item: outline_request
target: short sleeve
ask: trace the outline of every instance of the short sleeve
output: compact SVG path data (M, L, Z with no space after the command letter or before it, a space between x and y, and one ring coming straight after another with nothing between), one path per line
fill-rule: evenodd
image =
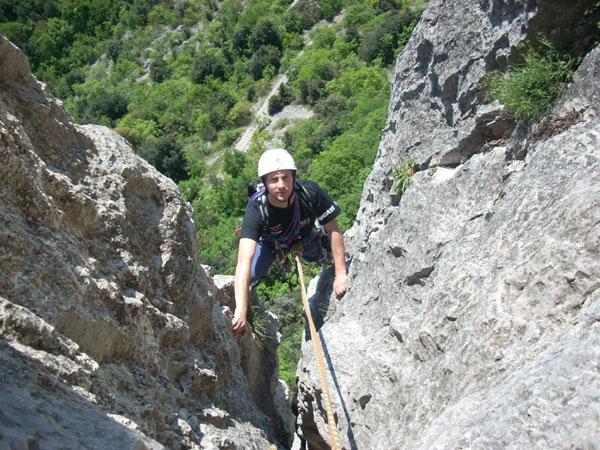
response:
M315 182L306 180L302 182L311 197L316 218L321 225L324 225L338 216L341 211L336 202L330 197L328 193Z
M256 201L252 201L248 203L243 219L240 235L240 238L248 238L257 241L259 240L262 233L263 227L263 221Z

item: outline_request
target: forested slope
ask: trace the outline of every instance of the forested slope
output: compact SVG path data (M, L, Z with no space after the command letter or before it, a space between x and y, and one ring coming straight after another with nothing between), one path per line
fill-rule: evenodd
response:
M285 1L192 1L54 0L46 2L4 2L0 4L0 31L26 52L37 76L46 83L80 123L106 124L128 139L138 153L179 184L195 208L202 260L220 272L233 270L235 239L230 231L236 228L245 204L245 185L253 179L257 156L269 143L269 132L257 133L247 155L232 151L236 140L253 120L253 103L265 95L278 72L287 73L289 80L268 105L272 113L291 102L305 105L316 113L313 118L285 126L284 144L301 163L300 176L316 179L338 199L343 211L341 225L348 229L357 210L362 185L371 167L390 97L386 73L414 27L423 4L414 1L382 2L376 5L363 1L302 1L291 4ZM336 25L331 20L341 12L343 19ZM209 168L205 162L223 154ZM321 20L320 26L309 36L309 30ZM259 123L260 130L268 124Z

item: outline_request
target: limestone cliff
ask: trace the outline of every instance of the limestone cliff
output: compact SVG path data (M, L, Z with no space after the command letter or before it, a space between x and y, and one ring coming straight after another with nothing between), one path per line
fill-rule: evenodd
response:
M219 290L198 263L192 211L179 195L176 185L135 155L123 139L105 127L75 125L58 100L49 95L44 85L34 78L22 53L0 34L0 286L0 447L13 449L40 448L138 449L147 448L268 448L271 442L286 445L290 437L289 421L278 402L282 391L276 379L274 354L257 349L250 332L236 342L231 332L227 307L232 301L225 288Z
M347 235L350 264L350 290L342 301L325 298L330 310L321 334L332 371L331 387L339 433L345 449L390 449L597 448L600 444L598 397L600 386L600 109L599 97L600 49L591 50L578 69L574 81L550 115L535 124L514 123L499 104L486 104L481 87L482 77L492 70L505 68L519 53L519 44L542 33L566 43L577 42L583 50L598 33L584 14L591 2L521 2L437 0L430 3L404 52L399 56L388 117L374 168L366 183L357 222ZM311 344L305 343L299 372L299 424L310 449L329 448L319 380ZM415 158L418 169L408 190L399 198L392 190L393 170L402 160Z

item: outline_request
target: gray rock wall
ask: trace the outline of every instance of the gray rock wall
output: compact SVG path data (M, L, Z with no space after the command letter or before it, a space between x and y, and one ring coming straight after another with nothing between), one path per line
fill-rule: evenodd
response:
M232 334L226 304L232 300L217 288L198 263L192 209L182 201L175 184L136 156L123 139L103 126L76 126L63 108L31 74L27 61L19 50L0 35L0 259L0 448L33 448L171 448L267 448L272 441L288 442L289 425L276 401L267 402L261 397L281 394L279 386L272 392L267 381L260 396L241 355L256 362L253 370L273 377L274 353L266 355L253 343L251 333L236 341Z
M600 446L600 365L600 159L599 90L600 50L588 54L561 103L536 125L514 124L499 104L485 104L479 83L484 74L515 59L518 44L541 31L568 41L586 29L583 3L536 2L432 1L404 52L399 57L388 119L373 172L366 183L356 224L346 235L350 257L350 290L342 301L329 300L328 320L320 331L332 371L331 387L341 440L345 449L391 449L596 448ZM299 424L310 449L330 448L319 379L311 344L305 342L299 372ZM419 168L406 192L399 200L391 189L393 170L403 159L414 157Z

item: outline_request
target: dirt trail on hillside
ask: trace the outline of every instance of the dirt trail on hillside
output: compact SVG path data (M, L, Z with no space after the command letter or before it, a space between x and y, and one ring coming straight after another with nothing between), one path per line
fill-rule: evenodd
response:
M242 152L246 152L248 149L253 135L258 129L258 125L261 121L261 119L269 117L268 108L269 100L274 95L276 95L280 87L283 83L287 83L288 79L287 75L281 74L276 77L270 91L266 97L260 100L257 106L259 107L256 109L255 118L252 124L248 127L246 129L235 145L235 149Z
M288 78L286 74L279 74L276 78L268 94L254 105L255 111L255 117L252 124L245 129L243 134L237 141L234 146L235 149L242 152L247 152L249 148L251 140L255 132L259 130L259 124L265 120L280 115L270 116L268 110L268 106L270 98L278 93L280 86L288 82ZM296 119L303 119L312 117L313 112L300 105L295 105L292 107L285 107L281 114L281 118L292 121ZM304 33L304 42L305 46L311 45L312 41L309 34L314 30L329 23L325 21L321 21L313 26L312 28ZM345 15L343 11L335 17L334 22L339 24ZM207 163L212 164L219 158L215 156ZM302 54L304 50L302 50L298 56ZM272 123L270 129L272 132Z

